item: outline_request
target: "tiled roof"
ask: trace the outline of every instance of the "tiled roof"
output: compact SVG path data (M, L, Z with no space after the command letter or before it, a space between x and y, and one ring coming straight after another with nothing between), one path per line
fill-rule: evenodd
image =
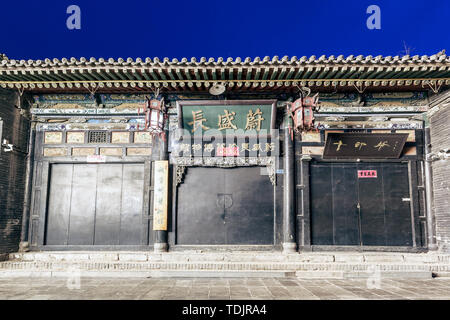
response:
M234 59L230 57L226 59L220 57L216 59L203 57L197 60L195 57L188 59L183 57L182 60L165 58L161 59L157 58L138 58L134 59L130 58L125 59L119 58L116 60L112 58L107 59L101 58L97 59L92 57L88 59L83 57L79 59L71 58L35 60L23 60L7 59L1 63L2 67L18 67L22 66L31 67L52 67L71 66L75 67L86 66L159 66L164 67L173 66L232 66L236 65L245 66L272 65L295 65L326 64L389 64L446 63L450 63L450 56L447 56L443 50L437 54L429 56L425 55L421 56L416 55L412 56L407 55L403 56L365 56L360 55L356 56L352 55L345 57L342 55L336 56L328 56L323 55L319 57L313 56L308 57L304 56L300 58L295 56L291 57L285 56L280 59L278 56L271 57L267 56L263 58L257 57L253 59L249 57L243 59L239 57Z
M202 90L217 82L222 82L231 88L247 88L260 89L266 87L289 87L297 85L316 87L327 86L397 86L450 85L450 57L442 51L430 56L361 56L331 56L291 57L237 58L203 58L161 59L155 58L135 59L71 58L35 60L15 60L0 56L0 86L6 88L24 88L29 90L48 89L62 89L99 87L107 89L132 88L136 90L145 90L149 87L159 86L174 90Z

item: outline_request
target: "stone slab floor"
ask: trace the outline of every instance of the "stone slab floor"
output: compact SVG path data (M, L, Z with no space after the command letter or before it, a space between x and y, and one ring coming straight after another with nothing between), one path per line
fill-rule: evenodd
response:
M172 278L87 278L76 279L54 278L0 278L0 299L25 300L66 300L70 299L83 300L107 300L116 299L135 300L199 300L214 299L227 300L231 299L248 300L268 300L275 299L288 300L293 299L298 300L373 299L379 300L420 299L450 299L450 278L436 278L428 280L401 280L383 279L369 282L365 279L349 280L301 280L294 278Z

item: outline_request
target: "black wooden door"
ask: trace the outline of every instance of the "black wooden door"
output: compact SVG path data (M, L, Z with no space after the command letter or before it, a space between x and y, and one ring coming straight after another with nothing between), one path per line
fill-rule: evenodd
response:
M313 245L356 245L379 246L412 246L412 228L407 165L400 163L365 163L361 164L343 163L313 163L311 167L311 240ZM363 177L358 177L358 171L376 173L376 177L371 176Z
M265 245L274 243L274 213L273 188L267 175L261 175L261 169L257 167L248 167L244 168L188 168L184 180L178 189L177 224L177 244L252 244Z
M144 164L54 164L51 168L45 239L45 245L139 245L146 244L145 234L143 230L145 222L143 218Z

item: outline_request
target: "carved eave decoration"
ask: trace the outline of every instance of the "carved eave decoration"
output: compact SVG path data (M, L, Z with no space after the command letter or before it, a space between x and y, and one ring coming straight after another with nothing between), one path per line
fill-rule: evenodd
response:
M193 167L197 166L206 167L214 167L225 168L242 167L259 166L267 168L267 173L272 185L276 186L276 157L250 157L246 158L238 157L176 157L172 158L172 162L176 167L176 185L178 186L183 180L186 171L186 167Z

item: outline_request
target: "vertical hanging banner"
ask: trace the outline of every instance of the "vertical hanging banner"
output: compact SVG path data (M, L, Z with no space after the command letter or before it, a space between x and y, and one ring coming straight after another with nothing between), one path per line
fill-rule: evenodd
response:
M155 169L154 192L154 199L153 222L153 231L167 231L168 194L168 161L155 161Z

